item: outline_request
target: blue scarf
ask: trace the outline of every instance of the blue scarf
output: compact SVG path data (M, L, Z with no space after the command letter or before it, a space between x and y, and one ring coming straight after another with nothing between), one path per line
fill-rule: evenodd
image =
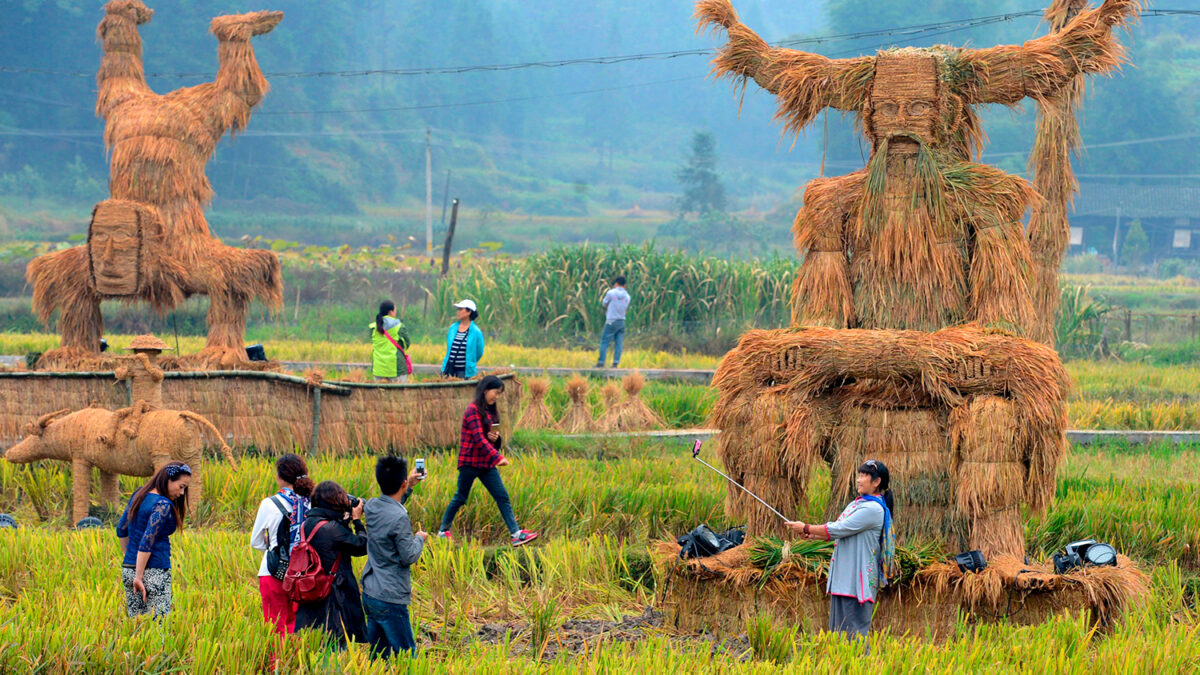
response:
M900 571L895 554L895 539L892 524L892 516L885 501L881 496L871 495L861 495L862 499L874 502L882 507L884 514L884 521L882 526L878 553L879 561L879 588L885 587L890 579L897 579L900 575Z

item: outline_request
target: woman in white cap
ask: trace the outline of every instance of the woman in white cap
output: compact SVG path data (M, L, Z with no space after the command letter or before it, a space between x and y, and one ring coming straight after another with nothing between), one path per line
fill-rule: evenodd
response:
M477 364L484 352L484 338L482 332L473 322L479 315L473 300L465 299L453 305L457 309L456 321L449 328L447 335L447 350L442 369L442 375L462 379L470 379L477 374Z

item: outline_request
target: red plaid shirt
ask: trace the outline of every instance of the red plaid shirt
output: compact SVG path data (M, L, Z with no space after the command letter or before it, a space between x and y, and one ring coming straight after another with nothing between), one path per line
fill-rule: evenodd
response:
M460 449L458 460L458 467L491 468L496 466L503 457L497 448L499 441L494 447L484 434L481 413L475 404L471 403L466 409L462 423ZM497 420L490 420L494 426Z

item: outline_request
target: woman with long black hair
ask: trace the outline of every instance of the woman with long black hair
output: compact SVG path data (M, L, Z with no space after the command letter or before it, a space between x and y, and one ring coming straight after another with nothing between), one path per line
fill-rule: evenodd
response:
M467 406L462 423L458 470L457 490L444 513L438 536L450 540L450 529L457 512L467 502L473 482L478 479L495 501L510 535L512 546L520 546L538 537L538 532L520 529L513 512L510 499L497 467L506 466L511 462L499 452L504 442L496 426L499 422L496 403L505 386L497 376L484 376L477 386L474 401Z
M411 370L410 361L406 353L410 345L409 337L406 327L397 317L395 304L389 300L382 301L374 321L370 326L372 343L372 375L379 381L406 383Z
M145 613L158 617L170 613L172 606L170 536L181 526L186 515L188 489L192 476L191 467L181 462L170 462L158 469L147 483L134 493L116 527L116 533L123 551L122 572L127 614L131 618Z
M850 637L868 635L878 591L887 584L889 578L896 578L893 526L894 502L889 488L890 476L886 465L876 460L867 460L858 470L855 483L859 496L844 509L836 521L818 525L795 521L785 523L789 529L803 538L835 541L835 547L828 574L827 592L831 598L829 630L842 633Z

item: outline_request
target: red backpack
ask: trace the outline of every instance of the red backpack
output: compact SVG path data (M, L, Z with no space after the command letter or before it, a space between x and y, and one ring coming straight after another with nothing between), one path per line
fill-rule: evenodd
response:
M301 604L322 601L329 595L334 577L337 573L341 556L336 557L332 570L324 572L318 553L311 545L311 538L329 521L321 520L306 536L302 526L300 539L291 552L285 577L281 583L290 600Z

